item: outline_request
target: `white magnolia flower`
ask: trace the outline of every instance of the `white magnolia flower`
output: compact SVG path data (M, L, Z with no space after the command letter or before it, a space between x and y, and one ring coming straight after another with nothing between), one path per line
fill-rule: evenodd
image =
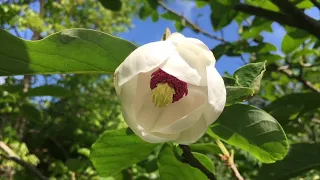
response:
M115 87L120 99L124 118L129 127L140 137L144 140L151 143L157 143L169 141L175 142L181 144L190 144L195 142L204 135L209 125L213 123L219 116L223 110L226 100L226 92L224 81L215 68L215 59L212 53L206 45L198 39L192 38L187 38L179 33L173 33L164 41L154 42L146 44L133 51L117 69L115 73Z

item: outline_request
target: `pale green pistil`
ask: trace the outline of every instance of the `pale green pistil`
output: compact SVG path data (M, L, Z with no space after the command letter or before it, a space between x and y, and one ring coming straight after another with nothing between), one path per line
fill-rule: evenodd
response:
M167 83L159 83L156 88L155 87L152 91L152 100L158 108L159 107L164 107L172 103L173 101L173 95L175 94L175 90Z

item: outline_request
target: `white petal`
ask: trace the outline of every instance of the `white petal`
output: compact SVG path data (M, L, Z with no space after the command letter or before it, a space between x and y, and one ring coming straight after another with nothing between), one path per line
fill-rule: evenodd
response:
M203 49L204 50L209 50L209 49L201 40L194 38L187 38L187 40L197 45Z
M167 73L179 79L180 80L185 82L189 84L196 85L200 85L201 77L196 69L192 68L178 53L179 52L173 52L170 57L165 63L160 66L161 69Z
M142 107L139 111L136 117L137 117L137 122L140 126L144 127L143 128L146 132L150 132L157 122L159 118L165 109L164 108L160 108L155 106L154 102L152 102L152 97L151 92L144 100L144 102ZM170 134L172 134L171 132Z
M212 63L211 65L207 66L208 88L208 96L209 104L206 108L204 112L204 114L207 124L208 125L212 124L219 117L223 110L226 102L226 91L225 87L224 82L218 71L216 69Z
M175 32L176 33L172 33L166 40L166 41L170 41L171 42L176 46L181 42L187 38L183 35L179 33Z
M146 44L138 48L129 55L120 66L116 69L115 73L117 77L117 81L119 87L122 85L139 73L142 72L148 72L155 68L161 64L174 52L176 47L170 42L166 41L157 41L159 42L154 42Z
M186 39L186 40L182 42L177 46L177 50L183 59L187 61L190 66L195 68L201 66L205 66L209 65L215 60L213 54L209 49L205 48L197 43L194 43L195 40ZM204 58L200 58L198 57L202 54L206 54L202 57L206 57Z
M179 134L169 134L169 135L154 133L149 133L145 132L143 128L137 124L136 120L134 116L128 114L124 108L122 111L123 116L126 121L127 124L134 133L142 139L150 143L160 143L170 141L177 139L178 136L179 138Z
M174 134L179 133L191 127L196 124L203 112L203 108L207 103L206 89L205 91L200 87L190 86L190 84L188 88L189 92L188 95L184 97L178 101L171 104L166 108L159 118L159 119L152 129L152 132L157 132L167 134Z
M192 127L182 132L178 139L174 140L173 142L180 144L182 144L186 145L194 143L204 135L208 127L206 122L204 116L201 116L199 121Z

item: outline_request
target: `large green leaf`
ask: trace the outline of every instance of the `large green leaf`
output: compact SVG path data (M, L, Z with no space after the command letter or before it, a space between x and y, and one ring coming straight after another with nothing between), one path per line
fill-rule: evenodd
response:
M257 180L286 180L308 171L315 168L320 168L320 144L318 143L314 144L300 143L299 144L295 144L290 147L290 153L283 160L273 164L264 165L260 171L258 175Z
M256 93L260 88L260 84L263 74L265 71L266 70L265 65L266 62L260 62L258 63L250 63L244 66L235 71L234 75L233 75L236 80L239 84L240 86L252 88Z
M27 93L24 93L28 96L47 96L62 97L66 96L71 93L69 90L63 87L55 85L43 85L45 86L41 86L29 89Z
M18 38L5 31L0 29L0 65L0 76L10 75L33 74L75 73L112 73L118 66L136 47L135 45L129 42L107 34L102 32L84 29L71 29L62 31L51 35L44 39L37 41L29 41Z
M155 148L157 144L148 143L142 140L138 137L129 129L120 129L122 130L108 131L104 132L97 141L93 144L92 149L90 154L90 158L94 166L99 174L104 177L113 175L118 173L122 170L128 168L134 164L139 162L146 158Z
M313 110L320 107L320 94L311 92L312 93L304 93L290 94L277 99L263 109L268 112L282 123L288 122L288 120L290 120L294 119L299 115L301 115L306 112L309 111Z
M173 152L172 148L168 145L164 145L158 156L158 163L160 178L160 180L184 180L207 179L206 175L202 173L199 169L194 168L188 164L182 162L177 159Z
M288 151L288 142L285 134L282 128L278 122L270 115L264 111L258 108L252 106L241 104L235 104L225 108L223 112L216 122L209 128L208 134L216 138L222 139L224 141L230 144L240 148L249 151L253 155L259 160L264 163L272 163L276 161L284 158Z

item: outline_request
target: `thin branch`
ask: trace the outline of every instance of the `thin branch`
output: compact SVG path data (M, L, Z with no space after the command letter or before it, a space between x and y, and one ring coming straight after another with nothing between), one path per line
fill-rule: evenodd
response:
M13 29L17 37L21 38L22 37L17 28L18 27L14 27Z
M316 92L320 93L320 90L315 87L312 83L306 80L301 76L295 76L291 70L290 71L289 66L282 66L280 67L275 64L273 64L269 66L272 67L282 73L286 75L287 77L295 79L301 83L302 83L304 87L314 92Z
M222 38L216 36L209 33L201 28L197 25L195 24L190 20L171 9L167 6L160 0L158 0L157 3L167 11L181 18L190 28L196 32L199 32L205 35L206 36L219 41L226 43L228 43L227 41Z
M183 157L185 162L194 167L202 171L208 178L208 179L212 180L216 180L216 179L215 175L211 172L204 166L199 162L199 160L194 157L191 151L189 146L185 145L179 145L179 146L182 150L183 151L182 156Z
M232 149L230 154L229 152L224 145L220 140L216 140L216 142L218 146L219 147L223 154L220 154L221 159L226 162L227 166L229 166L231 168L238 180L244 180L244 179L239 172L237 168L235 163L234 162L234 152Z
M320 11L320 3L316 0L309 0L317 7Z
M13 161L22 166L31 173L33 174L41 180L48 180L41 172L32 165L22 160L14 151L10 149L10 147L6 145L3 141L0 141L0 149L1 149L8 154L8 156L1 154L0 155L4 158L8 160L9 160Z
M272 11L262 8L250 5L243 4L239 4L234 7L235 10L260 17L273 21L275 21L281 24L299 28L308 32L314 35L320 39L320 23L313 19L308 16L304 15L303 18L305 20L300 20L302 19L301 14L299 16L298 21L294 15L289 15ZM282 1L275 0L273 1L280 2L281 4ZM294 13L298 14L298 11Z
M310 32L320 38L320 23L316 20L307 15L301 10L299 9L293 4L287 0L280 0L282 1L276 0L270 0L275 4L289 16L296 20L299 24L304 26L306 28L305 30Z

